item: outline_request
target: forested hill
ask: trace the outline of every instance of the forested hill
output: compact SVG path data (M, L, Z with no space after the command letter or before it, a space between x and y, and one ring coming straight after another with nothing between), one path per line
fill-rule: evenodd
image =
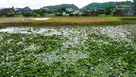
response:
M51 10L56 10L61 8L65 8L63 7L67 8L71 8L78 9L78 7L76 5L72 4L63 4L59 5L49 6L45 6Z
M82 8L83 9L91 10L95 8L105 8L105 9L109 7L115 7L117 5L121 5L119 4L126 5L124 4L129 5L133 4L132 3L131 1L127 1L125 2L112 2L98 3L91 3Z

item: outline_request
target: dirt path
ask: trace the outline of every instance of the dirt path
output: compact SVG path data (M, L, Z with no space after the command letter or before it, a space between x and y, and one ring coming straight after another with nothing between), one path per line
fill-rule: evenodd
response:
M23 20L25 18L0 18L0 23L3 22L12 21Z

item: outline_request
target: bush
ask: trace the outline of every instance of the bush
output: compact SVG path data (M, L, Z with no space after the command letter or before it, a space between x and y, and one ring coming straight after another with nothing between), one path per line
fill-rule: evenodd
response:
M13 17L15 15L11 14L7 14L4 16L9 17Z
M109 11L105 11L104 14L109 15L110 15L112 11L108 10Z
M81 16L89 16L89 14L88 13L85 13L81 14Z
M98 16L98 14L94 14L85 13L81 14L81 16Z
M23 14L24 18L25 17L35 16L33 14Z
M75 14L75 16L79 16L79 14Z
M57 16L64 16L61 14L54 14Z
M69 16L74 16L74 14L69 14Z
M69 16L79 16L79 14L69 14Z
M3 15L0 15L0 17L3 17Z
M42 13L40 13L40 16L44 16L44 14Z

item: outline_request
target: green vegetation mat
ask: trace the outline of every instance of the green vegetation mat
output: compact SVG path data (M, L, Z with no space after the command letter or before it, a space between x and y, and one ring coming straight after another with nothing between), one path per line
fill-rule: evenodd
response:
M68 26L46 27L12 27L0 29L0 76L3 77L11 77L9 76L16 77L20 76L25 77L79 77L135 77L136 69L136 62L135 57L136 59L136 25L125 25L109 26L111 25L103 26L91 26L87 25L89 26Z

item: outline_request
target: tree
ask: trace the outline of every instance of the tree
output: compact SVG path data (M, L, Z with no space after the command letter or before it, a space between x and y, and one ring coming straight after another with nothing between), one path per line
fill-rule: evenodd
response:
M59 11L57 12L61 13L66 12L66 8L64 7L57 10Z
M89 13L93 14L96 14L95 10L93 10Z
M111 8L113 7L108 7L105 11L104 13L107 15L110 15L112 13Z
M136 16L136 0L133 0L134 4L133 2L134 6L134 12Z
M51 14L53 12L49 10L40 9L36 9L38 10L34 10L35 13L41 15L39 16L44 16L46 14Z
M113 9L112 14L116 16L121 15L121 11L118 11L114 10Z

